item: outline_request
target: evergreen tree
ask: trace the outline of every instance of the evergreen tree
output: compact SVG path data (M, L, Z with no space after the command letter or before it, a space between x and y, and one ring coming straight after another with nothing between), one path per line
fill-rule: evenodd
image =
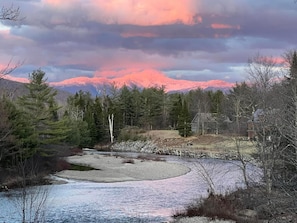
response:
M133 120L135 109L133 102L133 99L132 94L126 85L121 88L119 99L120 108L122 116L123 126L123 127L129 125L129 126L133 126L134 125Z
M64 140L66 137L67 129L65 120L58 120L57 113L59 108L55 102L56 91L55 91L46 84L45 73L40 70L35 70L29 75L30 83L25 85L29 93L19 98L18 103L18 108L22 113L20 119L28 125L26 133L19 129L16 130L22 143L21 147L26 151L23 155L26 157L38 154L44 156L52 155L56 152L52 149L52 145L57 144Z
M132 106L134 110L133 109L132 118L132 122L134 126L139 126L140 119L141 113L141 94L139 90L135 85L132 89L131 93L132 95Z
M175 93L177 94L172 94L170 97L171 104L170 108L169 117L170 126L174 129L176 129L178 125L179 116L182 112L182 106L180 94Z
M105 141L108 137L107 131L107 127L103 121L104 119L103 115L103 111L100 98L98 97L96 97L94 103L93 109L94 113L94 124L95 130L94 135L97 143Z
M164 91L164 88L159 88L153 87L151 88L147 88L142 90L141 97L142 102L141 105L141 125L146 128L149 129L153 129L153 127L161 128L160 127L160 121L162 118L162 107Z
M226 100L225 101L223 113L232 121L234 121L232 125L233 129L231 130L237 134L240 134L245 135L247 130L246 131L247 122L252 119L252 115L254 111L255 113L257 103L253 93L253 89L244 82L240 83L236 83L234 87L233 86L226 97L228 99Z
M191 135L191 119L186 100L183 100L180 95L179 98L179 110L180 112L178 116L178 127L179 135L184 136L182 137L187 137Z
M80 90L75 95L71 96L67 99L67 107L64 116L67 120L69 128L70 126L70 131L67 137L67 142L73 145L81 147L93 146L96 141L96 131L95 127L93 101L89 92L84 92Z

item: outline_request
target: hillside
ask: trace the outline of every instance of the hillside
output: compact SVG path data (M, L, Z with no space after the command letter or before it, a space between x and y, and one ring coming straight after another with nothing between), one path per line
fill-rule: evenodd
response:
M6 93L10 98L14 100L18 97L24 95L28 93L28 91L26 88L24 83L22 83L5 79L0 79L0 93L6 92ZM58 104L62 106L67 104L67 98L72 95L72 94L66 91L60 90L55 88L57 91L56 99Z

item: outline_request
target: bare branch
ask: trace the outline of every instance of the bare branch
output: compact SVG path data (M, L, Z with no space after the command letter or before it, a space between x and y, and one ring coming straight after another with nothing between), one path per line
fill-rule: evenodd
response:
M17 21L19 19L20 13L20 9L19 7L15 7L13 4L9 7L4 7L4 5L1 9L0 14L0 20L2 20Z
M12 3L11 5L7 7L3 6L0 10L0 21L8 20L9 21L15 21L23 19L21 18L20 17L20 9L19 7L15 7ZM24 63L20 62L16 63L17 64L12 65L12 58L7 65L2 69L0 69L0 80L4 76L11 73L16 69L22 65Z
M23 62L18 62L14 64L12 64L13 59L10 59L10 60L7 64L3 69L0 69L0 80L6 75L10 74L18 68L23 65Z
M276 60L272 57L268 57L257 54L257 55L248 61L248 66L246 70L249 76L251 83L261 90L266 91L270 89L272 85L276 82L277 74L277 64Z

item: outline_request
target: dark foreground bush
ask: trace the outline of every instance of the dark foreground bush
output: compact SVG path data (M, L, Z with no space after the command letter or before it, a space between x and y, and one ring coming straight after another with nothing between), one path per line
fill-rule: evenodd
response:
M201 202L196 202L187 206L185 210L184 211L180 211L174 214L175 219L176 218L181 217L188 217L201 216L208 217L214 219L224 219L233 220L237 221L238 220L236 214L235 215L235 210L238 205L237 203L225 196L221 195L215 195L211 193L206 199Z
M297 210L296 206L297 202L297 192L289 194L286 192L279 190L275 190L270 194L265 193L265 192L261 186L257 187L252 187L248 189L240 189L226 196L210 194L207 198L201 201L197 201L187 206L184 210L176 212L173 217L175 218L201 216L208 217L214 219L220 219L233 220L239 223L254 223L261 222L286 223L288 222L297 223Z

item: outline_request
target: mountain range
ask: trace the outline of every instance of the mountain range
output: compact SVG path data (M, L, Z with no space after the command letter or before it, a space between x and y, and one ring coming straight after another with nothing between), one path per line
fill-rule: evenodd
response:
M155 70L144 70L146 71L132 73L119 77L108 78L104 77L77 77L58 82L51 82L50 85L56 88L73 93L74 93L80 90L89 91L93 95L97 95L99 90L104 87L112 85L118 88L120 88L125 85L129 87L135 86L139 88L158 87L164 87L166 92L186 92L195 89L200 88L204 90L220 90L225 91L231 88L235 84L221 80L199 81L179 80L167 77L167 76L160 72Z

